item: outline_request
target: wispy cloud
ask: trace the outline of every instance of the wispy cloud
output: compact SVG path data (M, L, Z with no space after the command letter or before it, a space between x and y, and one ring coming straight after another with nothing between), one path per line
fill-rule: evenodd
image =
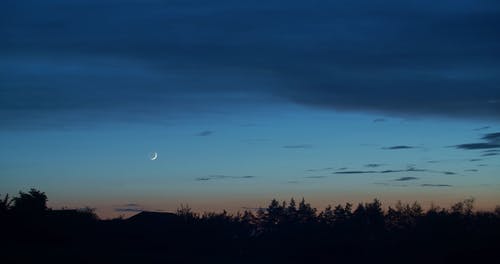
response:
M332 167L325 167L327 168L313 169L308 169L305 171L310 172L319 172L333 170L335 169Z
M375 171L377 170L361 170L341 171L337 171L332 173L335 174L385 174L400 173L419 172L417 173L425 172L436 173L448 175L453 175L457 174L455 172L447 171L440 171L434 170L422 169L411 167L410 167L406 169L397 169L381 170ZM405 178L407 177L402 177ZM413 177L408 177L411 178Z
M422 184L419 186L426 187L452 187L452 185L446 184Z
M487 142L477 143L472 143L455 145L455 147L459 149L470 150L475 150L492 149L496 149L500 148L500 132L495 132L497 133L490 133L485 135L480 139L482 139Z
M456 145L455 147L459 149L470 150L492 149L496 148L500 148L500 144L486 143L470 143L468 144L464 144Z
M385 147L381 149L390 150L399 150L408 149L412 149L417 148L413 146L401 145L396 145L398 146L395 146Z
M194 180L199 181L207 181L212 179L213 178L205 177L199 177Z
M115 207L114 210L116 212L140 212L144 211L144 209L140 204L134 203L128 203L123 205Z
M386 170L380 171L378 172L384 174L388 173L392 173L409 172L433 172L430 170L423 169L419 169L412 167L409 168L400 170Z
M499 144L500 144L500 132L495 132L497 133L490 133L485 135L482 139L486 140L492 143Z
M484 153L480 156L485 157L492 156L496 156L500 155L500 149L491 149L489 150L485 150L481 152Z
M395 181L408 181L417 180L420 178L414 177L402 177L394 180Z
M384 164L372 163L370 164L366 164L365 167L370 168L376 168L381 166Z
M481 127L474 129L474 131L481 131L485 130L490 129L490 126L485 126Z
M129 204L125 204L122 206L129 207L136 207L141 206L139 204L135 203L127 203Z
M216 174L218 175L210 175L206 177L199 177L194 179L197 181L206 181L224 179L251 179L257 177L251 175L239 176L221 175Z
M379 171L363 171L357 170L354 170L350 171L341 171L333 172L333 174L364 174L375 173L379 173Z
M202 131L196 134L196 136L200 136L203 137L212 135L214 132L210 130L204 130L206 131Z
M114 211L119 212L141 212L145 210L138 208L137 208L115 208Z
M492 149L490 150L484 150L483 153L500 153L500 149Z
M318 179L326 178L326 176L305 176L305 178Z

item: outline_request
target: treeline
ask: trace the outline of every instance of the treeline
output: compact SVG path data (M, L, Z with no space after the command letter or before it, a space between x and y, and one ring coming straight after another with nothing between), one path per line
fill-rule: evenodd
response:
M448 208L431 207L425 211L417 202L410 204L398 202L384 211L379 199L366 203L329 206L320 212L303 199L297 203L293 198L289 202L272 200L269 205L254 212L248 210L240 213L230 214L225 212L196 214L187 206L182 206L174 213L143 212L127 219L100 220L90 208L58 210L47 208L47 197L43 192L33 189L28 192L22 192L12 199L7 195L0 200L0 224L3 235L0 246L5 251L0 262L34 263L42 261L57 262L106 263L150 263L200 263L358 263L362 262L381 263L393 262L420 263L476 263L495 260L500 249L500 206L489 212L473 211L473 198L461 201Z

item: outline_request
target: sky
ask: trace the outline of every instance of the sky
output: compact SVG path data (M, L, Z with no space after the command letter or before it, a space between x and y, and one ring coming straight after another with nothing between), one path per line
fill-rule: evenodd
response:
M200 212L227 209L234 212L264 206L272 199L304 198L320 209L328 204L368 201L377 197L388 205L399 200L445 205L474 196L477 208L488 209L500 204L500 22L500 2L495 0L343 1L291 1L119 0L32 1L4 0L0 5L0 194L15 194L33 187L46 192L51 207L93 207L103 217L126 216L141 210L173 211L183 203ZM149 160L152 152L158 152L157 160Z

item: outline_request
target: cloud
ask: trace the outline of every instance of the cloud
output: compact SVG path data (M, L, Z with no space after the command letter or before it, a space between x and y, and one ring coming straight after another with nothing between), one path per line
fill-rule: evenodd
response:
M305 178L318 179L326 178L326 176L305 176Z
M481 155L483 157L496 156L500 155L500 153L491 152L489 153L485 153Z
M248 179L255 178L255 176L248 175L242 176L238 176L220 175L210 175L207 177L199 177L194 180L199 181L205 181L221 179Z
M305 149L312 148L312 145L306 144L300 144L298 145L287 145L283 146L283 148L292 149Z
M416 148L412 146L400 145L396 145L398 146L385 147L381 149L390 150L396 150L408 149L412 149Z
M444 184L422 184L419 186L426 187L452 187L452 185Z
M376 172L379 173L384 174L391 173L397 173L406 171L408 170L384 170Z
M456 145L455 147L459 149L472 150L493 149L495 149L500 148L500 132L496 132L498 133L492 133L486 134L480 139L482 139L487 142L481 143L473 143Z
M212 179L213 178L205 177L199 177L194 180L199 181L207 181Z
M140 212L144 211L144 210L140 204L134 203L128 203L121 206L114 208L114 211L119 212Z
M200 136L204 137L205 136L209 136L213 134L215 132L208 130L204 130L206 131L202 131L196 134L196 136Z
M379 164L374 163L370 164L366 164L365 167L370 168L376 168L381 166L384 164Z
M414 177L402 177L394 180L397 181L406 181L417 180L420 178Z
M377 171L359 171L355 170L353 171L341 171L333 172L333 174L359 174L376 173L380 173Z
M398 173L419 172L426 172L443 174L448 175L455 175L456 173L449 171L439 171L424 169L420 169L412 167L410 167L406 169L401 169L393 170L395 169L385 170L376 171L374 170L363 170L341 171L333 172L333 174L370 174L368 173L375 174L385 174ZM414 178L412 177L408 177L409 178ZM403 177L403 178L407 178L407 177Z
M484 150L483 153L500 153L500 149L492 149L490 150Z
M500 148L500 144L482 143L471 143L469 144L464 144L456 145L455 147L459 149L469 150L473 150L488 149Z
M325 171L334 170L334 168L332 167L325 167L327 168L315 169L310 169L304 170L307 172L318 172Z
M434 171L423 169L418 169L412 167L402 170L385 170L378 172L384 174L388 173L392 173L407 172L432 172Z
M378 1L321 1L314 5L298 0L287 1L286 7L278 0L258 0L250 2L213 0L161 1L111 1L104 4L99 0L76 1L49 0L45 1L26 0L22 5L13 0L2 4L0 34L5 38L0 44L0 94L0 120L3 126L59 126L76 122L103 122L109 120L147 120L152 122L213 111L235 111L242 102L254 106L270 98L309 106L341 110L383 113L394 115L434 115L498 120L500 113L500 90L497 85L500 80L499 31L500 2L489 0L440 1L424 0L407 3L398 0Z
M483 136L482 139L483 139L490 142L491 143L500 144L500 132L496 132L498 133L490 133Z
M141 212L145 210L138 208L137 208L115 208L114 211L119 212Z
M481 127L474 129L474 131L479 131L486 130L492 128L489 126L485 126Z
M141 206L139 204L135 203L127 203L129 204L125 204L122 206L129 207L136 207Z
M482 155L480 156L484 157L487 157L496 156L500 155L500 149L489 149L491 150L486 150L482 151Z

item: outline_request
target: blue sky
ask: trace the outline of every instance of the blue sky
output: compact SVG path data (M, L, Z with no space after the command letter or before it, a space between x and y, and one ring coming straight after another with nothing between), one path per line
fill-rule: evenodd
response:
M216 210L263 206L271 198L304 197L319 207L341 201L359 201L378 197L394 203L397 199L444 203L474 196L480 206L486 208L500 203L499 180L500 118L500 37L500 3L491 0L429 1L292 1L237 1L53 1L3 1L0 5L0 32L4 40L0 47L0 193L12 193L32 187L46 191L53 206L92 206L105 216L121 214L126 204L136 204L132 209L173 210L181 203L189 203L197 210ZM153 150L159 153L158 161L147 160Z
M1 143L2 193L12 193L32 187L40 188L48 193L54 206L96 206L104 216L123 214L114 211L129 203L135 203L148 210L173 210L184 202L199 210L240 210L244 207L264 206L268 200L274 198L306 197L319 207L331 203L350 201L356 202L379 197L391 203L398 199L411 201L416 199L428 203L447 204L452 201L473 196L481 207L488 208L499 202L500 181L497 176L500 169L497 156L482 157L484 150L465 150L452 147L462 143L479 142L483 134L500 129L494 122L430 118L410 119L396 118L360 113L341 113L328 110L319 110L301 106L274 104L259 111L251 111L228 114L212 114L167 125L151 123L119 123L95 125L90 128L49 129L30 131L2 131ZM159 158L152 162L148 156L151 151L158 151ZM411 146L411 149L383 149L395 146ZM488 125L488 129L474 131ZM407 180L400 180L404 177L415 177ZM398 170L402 172L380 172Z

